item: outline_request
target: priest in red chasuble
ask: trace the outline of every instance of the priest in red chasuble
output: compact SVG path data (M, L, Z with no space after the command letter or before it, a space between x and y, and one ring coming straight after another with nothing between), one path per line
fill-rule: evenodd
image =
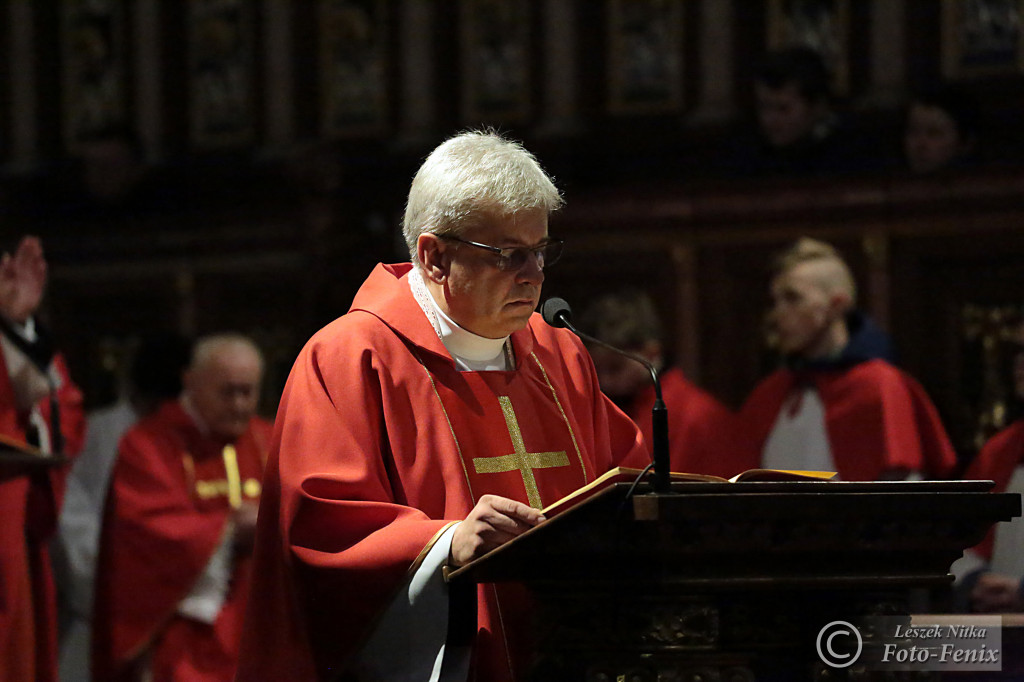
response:
M181 400L169 401L131 428L121 440L106 502L97 568L93 624L93 680L137 680L207 682L228 682L234 678L249 582L256 513L272 426L255 415L263 366L261 354L250 338L227 333L198 340L184 375Z
M524 601L512 586L482 585L477 592L477 627L468 647L446 641L451 613L442 568L460 566L544 521L540 510L619 464L642 467L648 460L637 426L601 393L593 365L581 343L567 331L551 328L536 313L545 271L558 259L562 243L548 234L548 216L563 200L533 156L517 144L490 132L468 132L449 139L432 152L413 179L405 211L404 232L412 263L377 266L359 290L348 313L313 335L294 365L279 407L259 523L252 590L238 680L374 679L393 680L471 679L498 682L526 677Z
M85 424L81 392L71 381L65 366L36 315L44 293L47 267L40 241L33 237L24 237L12 253L4 253L0 262L0 435L9 441L35 446L40 452L39 461L13 462L14 457L0 453L0 681L56 682L57 676L57 647L56 598L47 547L56 529L58 510L63 495L66 466L53 466L43 458L55 454L70 455L78 452L84 439Z
M805 237L780 256L771 285L772 305L770 320L773 335L786 364L757 385L741 410L739 433L743 442L736 449L742 460L734 464L734 473L753 467L836 471L840 479L861 481L923 477L936 478L948 477L956 463L955 453L936 410L918 382L885 359L891 355L887 338L869 319L855 310L856 290L849 268L831 245Z

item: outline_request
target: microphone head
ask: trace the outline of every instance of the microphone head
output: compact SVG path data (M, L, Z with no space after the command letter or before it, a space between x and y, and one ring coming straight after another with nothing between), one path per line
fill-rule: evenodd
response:
M545 322L550 325L557 328L566 328L566 322L570 322L572 317L570 306L563 298L553 297L546 300L542 305L540 311Z

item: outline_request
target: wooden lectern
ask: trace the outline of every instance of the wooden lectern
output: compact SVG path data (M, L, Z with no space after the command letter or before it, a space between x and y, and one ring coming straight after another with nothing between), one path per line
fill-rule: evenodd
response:
M951 584L950 565L983 537L992 524L1021 514L1020 495L990 493L991 481L950 481L946 482L814 482L674 483L671 494L653 494L643 487L629 500L627 483L613 485L448 576L453 584L512 581L524 584L535 598L536 649L529 679L546 681L707 682L891 679L856 667L837 669L825 665L817 655L816 638L825 624L870 616L899 616L911 613L911 595L925 588L947 590Z

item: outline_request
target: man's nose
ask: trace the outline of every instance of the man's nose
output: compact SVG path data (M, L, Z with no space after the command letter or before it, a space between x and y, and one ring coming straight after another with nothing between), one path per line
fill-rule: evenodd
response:
M252 401L249 393L240 391L233 394L231 403L234 410L238 412L243 412L249 410Z
M543 269L540 264L543 257L539 252L531 252L527 258L526 262L517 274L517 279L522 282L538 285L544 281L544 274Z

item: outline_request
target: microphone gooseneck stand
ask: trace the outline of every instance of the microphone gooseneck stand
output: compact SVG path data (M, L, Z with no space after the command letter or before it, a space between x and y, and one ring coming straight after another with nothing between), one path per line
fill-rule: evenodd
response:
M670 493L670 459L669 454L667 409L663 400L660 382L657 371L653 364L644 358L617 348L577 329L571 322L571 308L565 300L560 298L550 298L541 305L541 314L546 323L554 327L565 328L585 340L640 363L649 371L655 390L655 401L651 414L653 439L652 448L654 475L654 490L658 493Z

